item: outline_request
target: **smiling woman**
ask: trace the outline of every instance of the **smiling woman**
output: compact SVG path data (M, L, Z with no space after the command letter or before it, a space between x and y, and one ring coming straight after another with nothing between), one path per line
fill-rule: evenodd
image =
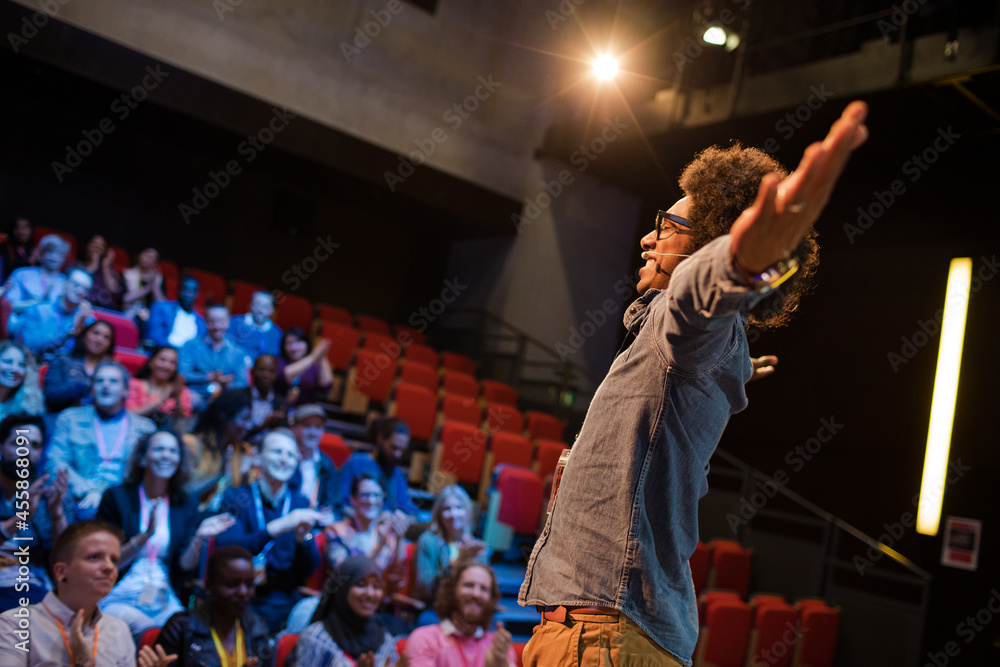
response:
M42 414L44 410L38 376L38 372L33 355L24 347L11 341L2 341L0 345L0 419L10 414L20 413L33 414Z

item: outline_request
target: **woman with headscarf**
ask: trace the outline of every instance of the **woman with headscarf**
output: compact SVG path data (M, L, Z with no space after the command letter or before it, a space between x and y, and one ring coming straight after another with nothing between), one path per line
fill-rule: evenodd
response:
M344 561L327 582L325 595L314 614L312 623L300 635L294 652L289 661L290 667L385 667L395 664L399 659L392 636L374 615L382 603L384 595L382 577L373 560L363 556L354 556Z

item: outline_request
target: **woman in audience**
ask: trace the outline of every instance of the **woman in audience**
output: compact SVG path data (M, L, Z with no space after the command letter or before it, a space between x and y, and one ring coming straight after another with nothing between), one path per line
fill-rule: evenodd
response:
M274 641L269 638L267 625L249 609L249 604L254 595L254 575L252 554L242 547L231 545L216 548L209 558L205 580L206 599L200 601L193 612L183 611L172 616L161 630L156 643L165 649L165 653L178 655L177 660L171 667L214 667L245 666L270 667L274 665L275 650Z
M24 217L15 217L11 228L6 238L0 245L0 280L5 280L15 269L34 265L34 254L35 248L33 224Z
M38 415L44 412L41 390L39 386L37 367L32 353L20 344L8 340L0 342L0 419L10 414L23 414Z
M136 445L124 484L109 488L103 496L95 517L121 529L128 539L122 546L119 567L119 581L100 605L103 611L126 622L135 635L151 627L161 626L173 614L183 610L177 594L186 574L194 572L207 539L230 527L234 521L228 514L209 517L198 524L197 498L188 496L183 489L189 477L190 457L177 435L170 430L158 430L141 438Z
M329 340L323 339L313 349L303 329L297 327L291 327L284 332L281 343L281 353L278 359L278 378L274 388L280 395L287 395L288 405L310 404L320 400L325 400L333 384L333 372L326 355L330 344Z
M105 237L95 234L81 250L77 264L89 273L94 281L87 299L93 306L113 310L120 310L123 287L123 281L113 266L115 255L114 250L109 250Z
M328 591L317 609L312 622L300 635L295 650L287 663L293 667L384 667L396 663L399 659L393 638L375 614L382 603L384 595L382 577L376 564L369 557L355 556L345 560L331 577Z
M135 266L125 269L123 275L125 286L125 293L122 299L123 309L126 315L133 318L142 329L149 316L149 309L154 302L166 300L163 288L164 279L158 265L159 259L158 252L153 248L147 248L138 255Z
M197 465L189 487L191 493L200 497L204 504L215 497L221 500L221 495L225 490L253 481L251 473L254 463L253 448L244 440L251 425L251 395L249 389L227 389L211 402L199 419L193 433L182 436Z
M144 365L136 372L134 377L130 382L130 392L125 408L161 424L167 422L190 417L192 413L191 395L185 383L184 377L178 373L178 353L175 348L168 346L158 346L153 349Z
M115 332L111 324L103 320L95 320L76 337L75 345L70 355L57 356L50 364L44 380L43 388L48 412L56 413L68 408L85 404L90 402L92 377L98 363L112 360L116 344Z
M371 558L386 576L398 579L400 575L399 570L405 567L405 543L402 536L405 532L390 513L383 513L384 490L371 474L363 473L352 481L350 503L355 515L336 523L327 529L327 558L334 569L350 556L362 555Z
M430 526L418 539L416 554L416 575L414 597L426 601L433 601L439 580L449 573L453 564L461 561L475 559L488 564L489 555L485 543L472 538L472 501L466 492L458 485L451 485L442 490L436 499L432 508L432 521ZM431 618L421 620L422 625Z

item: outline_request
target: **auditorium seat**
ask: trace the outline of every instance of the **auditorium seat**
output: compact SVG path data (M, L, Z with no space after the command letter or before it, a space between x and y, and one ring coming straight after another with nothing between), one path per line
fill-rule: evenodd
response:
M705 622L699 633L694 662L697 667L743 667L750 632L750 609L748 604L740 600L724 599L705 606Z
M415 328L405 325L397 324L392 326L394 334L399 340L401 336L402 339L407 341L411 344L420 344L425 345L427 341L427 335Z
M512 645L514 649L517 659L517 667L523 667L523 652L526 646L526 642L514 642Z
M485 505L488 488L496 466L503 464L527 468L531 468L533 453L533 445L525 438L519 434L504 432L496 432L491 437L480 483L480 504Z
M396 373L396 361L383 353L362 349L357 352L348 373L342 407L347 413L364 414L368 411L370 401L380 404L386 404Z
M244 314L249 312L253 294L257 292L267 291L261 286L256 284L238 280L231 281L232 292L230 308L231 314Z
M306 332L310 331L313 315L312 304L304 298L285 293L277 299L274 321L283 331L291 327L300 327Z
M320 450L330 458L338 469L342 467L346 461L353 453L352 448L346 444L341 435L334 433L324 432L319 445Z
M417 343L412 343L404 348L404 355L407 360L423 363L437 369L439 365L439 357L438 352L429 346Z
M345 309L339 307L322 304L317 304L317 315L318 319L324 322L333 322L353 328L353 319L350 313Z
M180 271L178 267L174 262L163 259L158 260L158 267L165 280L170 279L178 281L180 277Z
M226 283L224 278L220 275L216 273L199 269L187 267L185 273L197 279L200 284L200 293L199 300L200 304L208 305L213 304L224 304L226 297Z
M694 553L690 556L689 565L691 570L696 596L699 596L706 587L710 562L710 551L707 545L699 540Z
M516 408L511 406L499 403L489 403L485 405L487 427L490 433L498 431L504 431L514 433L522 433L524 422L522 413Z
M127 250L119 246L109 245L108 248L109 251L114 251L114 257L112 261L112 266L114 270L120 274L127 268L131 266L130 256Z
M441 409L440 414L444 420L459 421L476 425L481 423L483 410L480 404L474 399L460 394L444 393L441 400Z
M529 439L534 440L542 439L549 440L561 441L563 437L564 426L563 422L556 417L545 413L534 411L527 411L525 414Z
M403 361L400 367L400 380L423 386L433 392L437 392L439 379L437 371L432 367L422 363L414 361Z
M479 483L486 452L486 435L475 425L447 421L442 424L433 452L431 467L431 493L437 493L446 486L456 482L474 485Z
M752 564L752 549L746 549L736 542L729 540L713 540L711 544L712 550L712 567L710 571L708 587L712 588L736 590L742 599L748 595Z
M795 651L792 663L793 667L829 667L833 664L839 628L839 607L830 607L825 604L809 604L803 607L799 602L800 614L801 637Z
M497 521L509 527L515 534L533 534L537 531L543 504L544 482L530 469L513 466L504 466L499 470L496 486L500 502L496 515Z
M33 233L36 246L43 236L51 234L57 235L69 244L70 248L66 256L66 260L63 266L67 266L76 259L78 250L78 244L75 235L71 233L57 230L47 227L35 225Z
M466 374L471 376L475 376L476 364L472 359L463 355L450 352L441 352L441 365L445 371L455 371Z
M471 375L455 371L446 371L443 373L441 386L445 392L449 393L462 395L474 399L478 398L479 386L475 378Z
M43 386L45 377L47 374L49 368L49 364L43 363L37 367L37 381L39 386Z
M114 354L115 361L119 362L128 370L130 374L134 376L137 371L146 363L147 356L135 350L120 348L116 347Z
M376 333L388 336L391 336L391 330L389 324L384 320L372 316L362 315L356 315L357 324L357 328L362 331Z
M437 397L435 392L423 386L405 381L401 381L396 385L394 398L389 407L389 415L402 419L409 426L413 439L427 442L431 439L435 423Z
M734 600L739 601L740 597L735 591L723 590L713 590L706 591L697 599L699 620L700 624L704 626L705 620L705 613L709 606L721 600Z
M548 480L549 476L553 475L557 466L559 458L564 450L569 449L569 446L559 441L539 440L537 444L538 445L537 458L538 467L537 472L544 480Z
M328 577L331 569L330 562L326 557L327 537L324 530L316 530L313 536L315 547L321 556L319 564L307 580L305 586L313 590L322 592L324 584Z
M151 647L154 646L161 631L161 627L152 627L144 631L140 641L140 650L143 646L147 646Z
M165 275L162 288L166 299L172 301L176 301L178 296L179 278L170 277ZM195 303L202 308L204 307L204 302L203 295L199 291L199 296Z
M764 664L774 667L789 667L798 639L796 628L796 612L794 608L779 599L766 600L760 605L751 604L752 614L752 628L749 641L748 660L751 665Z
M139 333L137 325L130 319L119 313L98 308L93 308L94 317L108 322L113 328L115 332L116 345L130 349L135 349L139 347Z
M345 372L349 366L352 357L359 344L360 338L360 332L350 327L330 322L324 322L320 331L320 337L330 341L330 346L326 356L334 371Z
M518 393L516 389L508 384L492 380L483 380L481 398L487 403L498 403L516 407L518 399Z
M751 595L748 601L752 610L752 624L756 624L756 617L758 610L771 605L777 605L779 606L788 604L784 597L778 594L762 593L756 593Z
M385 353L398 358L402 355L402 350L391 336L366 330L364 334L363 348Z
M275 659L275 667L286 667L287 658L293 651L298 640L298 633L291 633L283 636L278 640Z

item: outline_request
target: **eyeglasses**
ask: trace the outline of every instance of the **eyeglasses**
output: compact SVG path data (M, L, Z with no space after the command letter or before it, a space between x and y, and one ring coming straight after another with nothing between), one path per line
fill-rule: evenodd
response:
M675 234L690 234L690 226L689 221L685 218L660 210L657 214L655 226L656 234L656 241L664 240ZM679 224L683 229L678 228Z

